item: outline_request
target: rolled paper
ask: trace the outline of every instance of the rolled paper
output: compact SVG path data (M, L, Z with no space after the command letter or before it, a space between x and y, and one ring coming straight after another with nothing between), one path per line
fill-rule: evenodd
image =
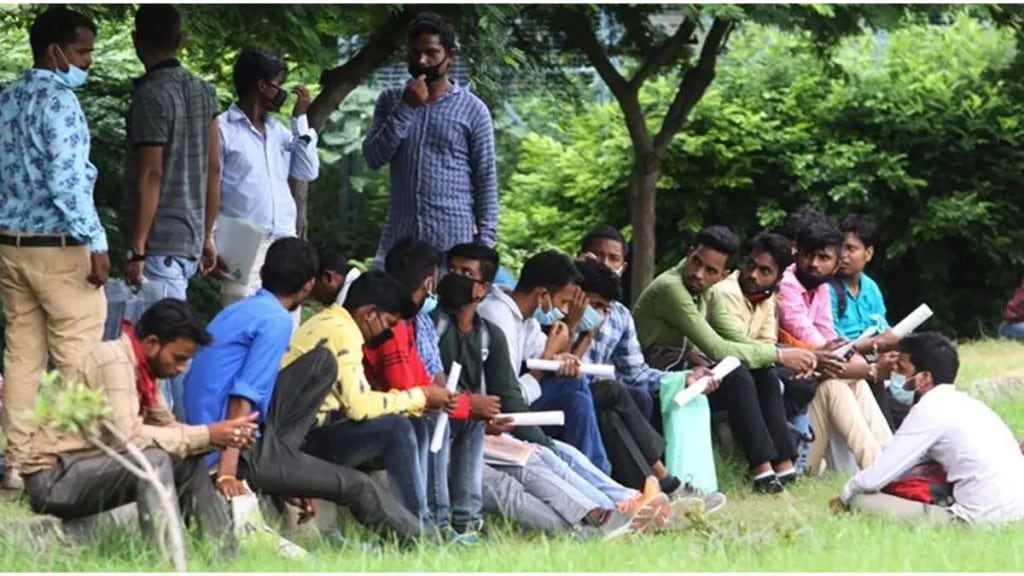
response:
M496 419L510 418L511 422L507 425L516 426L560 426L564 425L564 411L540 411L536 412L513 413L507 414L497 414Z
M741 362L736 357L730 356L720 361L711 371L711 375L705 376L699 379L691 385L686 387L678 392L673 400L676 406L683 406L705 392L712 379L719 380L725 377L740 366Z
M835 354L844 359L855 347L857 345L878 333L876 327L869 327L862 332L856 339L842 346L835 351Z
M614 378L615 372L615 367L611 365L580 363L580 372L583 374L596 376L604 378ZM530 359L526 361L527 369L532 370L538 370L548 372L556 372L561 368L562 362L556 360Z
M444 432L448 423L449 414L443 410L438 416L436 426L431 440L430 449L431 453L438 453L442 446ZM456 390L462 367L458 362L453 362L449 374L447 378L446 387L449 392L453 392Z
M891 329L897 337L902 338L908 335L930 318L934 313L927 304L922 304Z

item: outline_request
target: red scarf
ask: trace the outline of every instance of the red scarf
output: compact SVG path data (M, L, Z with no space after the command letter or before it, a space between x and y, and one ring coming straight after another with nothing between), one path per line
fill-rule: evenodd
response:
M756 305L766 300L771 297L775 293L772 291L762 291L752 294L744 294L745 296L751 303Z
M124 319L121 325L123 334L128 335L136 360L136 385L140 400L140 414L145 414L148 409L157 405L157 380L152 372L147 358L130 322Z

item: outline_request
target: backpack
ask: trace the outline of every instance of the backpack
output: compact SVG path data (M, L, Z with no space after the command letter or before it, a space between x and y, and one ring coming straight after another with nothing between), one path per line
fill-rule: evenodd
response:
M486 363L489 355L489 340L490 342L489 330L487 321L481 319L481 361L482 365ZM438 315L436 322L436 329L439 341L451 326L451 320L448 314L442 313ZM487 395L486 380L486 371L482 369L481 378L481 393Z

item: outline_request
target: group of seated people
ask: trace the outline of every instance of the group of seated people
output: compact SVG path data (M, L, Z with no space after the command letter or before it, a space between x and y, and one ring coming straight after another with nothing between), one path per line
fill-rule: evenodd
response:
M278 239L268 250L259 293L224 308L206 327L185 302L168 299L152 305L134 327L126 322L121 338L98 346L68 379L107 392L114 426L145 452L166 484L180 493L183 514L228 549L235 547L225 500L253 491L298 506L305 519L315 514L315 499L337 502L370 530L408 542L429 538L468 546L480 540L485 513L503 517L524 529L598 539L670 530L723 507L726 497L693 481L667 454L711 450L709 436L683 434L673 420L690 417L660 393L673 372L691 385L728 355L743 365L706 389L709 410L723 413L747 462L754 492L773 494L828 467L855 473L839 503L892 511L897 508L877 493L927 456L942 464L957 503L941 509L950 517L973 522L1024 517L1024 493L1009 487L1024 469L1024 460L1010 431L987 407L954 390L957 352L947 338L929 333L898 339L889 328L881 292L863 270L873 255L874 228L866 218L851 215L838 225L822 213L801 209L787 223L790 235L760 232L742 250L732 231L716 225L702 231L684 259L645 288L632 307L623 301L620 283L628 264L626 241L616 229L602 225L584 235L576 259L557 251L543 251L526 260L512 288L495 285L500 256L490 247L462 243L441 254L427 244L406 238L391 248L381 269L355 275L340 249L295 238ZM45 426L34 436L23 472L32 509L66 518L81 517L137 499L143 518L153 505L152 489L81 440ZM185 422L177 423L167 410L156 381L185 373ZM515 426L509 414L562 411L562 426ZM834 351L870 325L881 332L842 357ZM311 298L323 309L296 329L290 313ZM592 364L614 366L614 378L588 376L581 367ZM554 361L557 371L530 370L526 363L538 359ZM457 382L446 382L456 362L461 368ZM367 473L385 471L387 487ZM435 434L443 435L439 451L430 449Z

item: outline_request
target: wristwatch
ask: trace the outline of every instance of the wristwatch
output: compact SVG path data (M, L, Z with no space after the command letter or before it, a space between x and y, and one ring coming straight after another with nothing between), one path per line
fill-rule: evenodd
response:
M143 254L136 254L133 250L129 248L126 255L127 262L140 262L145 261L147 255Z

